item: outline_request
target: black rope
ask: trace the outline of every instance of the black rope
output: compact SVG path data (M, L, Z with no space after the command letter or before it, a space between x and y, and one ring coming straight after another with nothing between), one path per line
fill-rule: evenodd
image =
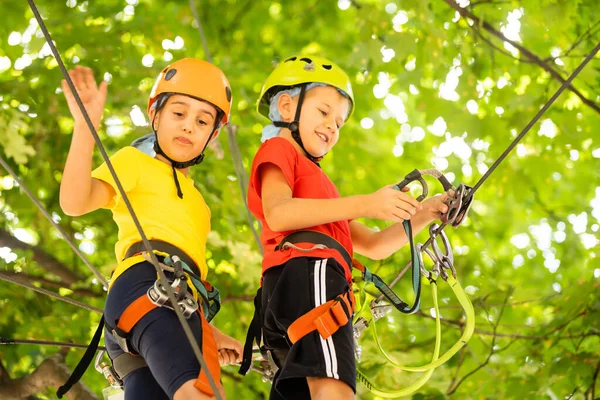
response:
M15 172L0 155L0 163L3 167L13 178L30 199L48 220L59 232L62 237L70 246L73 250L90 269L99 281L103 284L105 288L108 288L108 283L102 275L91 263L79 249L58 223L55 222L52 217L46 209L36 197L31 192L19 178Z
M76 306L85 309L95 312L99 314L103 314L103 311L100 309L58 294L35 286L28 283L22 282L10 276L0 272L0 280L2 280L13 283L31 290L59 300Z
M518 143L529 131L533 126L571 83L574 79L581 71L594 57L600 49L600 43L598 43L594 49L590 52L586 58L567 79L561 85L554 95L548 100L529 123L487 171L474 186L467 197L464 201L467 201L472 198L474 194L482 185L514 148Z
M58 51L33 0L28 0L29 5L59 66L62 73L78 105L103 158L117 186L119 193L123 199L126 206L140 235L145 248L149 255L161 282L166 290L171 304L177 304L177 300L170 285L162 269L160 268L158 260L144 232L121 183L91 120L81 100ZM204 370L209 382L210 386L218 400L222 400L222 397L204 359L197 341L192 332L188 322L183 315L179 308L175 306L174 310L189 341L195 355L202 369Z
M87 349L88 345L77 344L73 343L51 341L35 340L15 339L0 337L0 345L28 344L43 346L54 346L70 348ZM98 346L97 350L106 350L106 347L102 346Z

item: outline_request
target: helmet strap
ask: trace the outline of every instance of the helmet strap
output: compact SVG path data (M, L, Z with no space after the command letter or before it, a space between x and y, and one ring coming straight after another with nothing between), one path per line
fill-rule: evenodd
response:
M294 120L290 122L278 121L272 121L273 125L277 127L290 129L292 137L305 153L307 158L319 166L319 162L323 159L324 155L317 157L314 156L309 153L304 146L300 135L299 126L301 111L306 91L306 84L302 84L300 88L300 92L299 96L298 103L295 115Z

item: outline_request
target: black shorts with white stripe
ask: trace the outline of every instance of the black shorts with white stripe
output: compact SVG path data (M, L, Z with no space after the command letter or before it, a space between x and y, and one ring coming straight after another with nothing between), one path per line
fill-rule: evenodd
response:
M316 330L292 345L287 340L285 336L288 328L295 320L314 308L330 300L347 291L349 287L342 268L334 259L322 259L306 257L292 259L283 265L271 268L264 272L261 298L263 319L262 324L264 344L267 349L271 350L276 362L280 368L275 378L271 393L270 399L311 399L306 377L327 377L337 379L346 383L356 392L356 370L352 321L342 327L333 335L324 340Z

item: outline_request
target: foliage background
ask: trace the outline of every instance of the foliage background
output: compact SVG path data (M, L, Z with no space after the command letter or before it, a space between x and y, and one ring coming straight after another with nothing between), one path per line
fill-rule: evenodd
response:
M321 165L344 195L367 193L399 180L413 168L439 167L456 183L474 183L600 39L600 11L595 0L460 0L457 5L453 0L346 0L332 1L197 0L196 5L214 62L227 73L235 93L232 119L246 172L260 143L260 132L265 122L253 109L263 80L282 57L301 52L328 56L345 69L353 79L357 105L355 115L344 128L338 146ZM476 306L477 330L467 348L435 372L429 383L412 398L527 399L593 398L600 395L599 263L600 183L600 58L598 54L478 193L467 223L458 230L447 230L456 253L459 276ZM38 5L68 66L79 64L93 67L96 76L111 80L101 137L110 154L148 131L148 126L136 126L130 115L133 106L143 110L156 73L172 59L206 56L188 1L120 0L88 1L39 0ZM117 232L107 210L77 218L65 217L58 204L59 184L73 124L59 88L61 75L26 2L0 1L0 152L106 276L115 265L113 246ZM251 235L226 133L215 150L193 173L213 213L208 253L212 279L227 300L215 324L241 341L252 316L252 297L258 287L260 254ZM105 294L86 268L2 169L0 173L0 271L101 308ZM2 281L0 285L0 336L88 343L99 316ZM427 297L418 316L393 316L378 326L386 348L408 365L426 361L433 347L434 327ZM43 362L58 351L56 347L0 346L0 392L20 385ZM383 363L369 335L364 335L362 368L384 388L398 388L416 379ZM224 382L231 399L267 398L268 388L255 373L241 380L233 367L225 368ZM462 316L446 287L442 292L443 342L449 346L459 337ZM408 259L407 249L380 263L369 263L382 276L390 280ZM92 367L82 380L98 397L106 382ZM35 390L13 398L52 398L54 389L42 381ZM71 369L83 352L71 349L65 361ZM368 220L370 227L384 228L384 222ZM360 387L358 398L373 398ZM399 289L408 297L409 283Z

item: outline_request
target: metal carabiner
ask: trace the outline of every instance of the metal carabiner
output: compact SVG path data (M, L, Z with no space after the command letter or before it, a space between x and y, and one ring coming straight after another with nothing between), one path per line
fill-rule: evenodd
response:
M118 388L123 388L123 382L118 375L112 366L105 363L101 360L106 352L105 350L99 350L95 360L95 369L99 372L104 375L111 387Z
M423 179L421 171L416 169L411 172L405 176L404 180L397 184L393 186L393 188L400 191L410 183L415 181L419 182L423 190L421 195L417 197L417 201L421 201L427 197L428 193L428 186L425 180Z
M425 278L430 279L431 277L431 271L429 271L425 268L423 259L422 255L424 252L433 260L434 260L434 269L435 267L435 261L432 255L430 254L428 249L422 244L420 243L415 244L417 252L419 259L419 265L421 273Z
M430 225L429 230L431 237L432 250L436 260L433 262L439 264L439 274L446 280L448 276L444 269L450 269L454 277L456 277L456 272L454 266L454 258L452 249L447 236L444 231L439 229L439 225L434 223ZM442 242L444 249L443 253L437 242L437 237L441 237Z
M423 189L423 193L417 198L417 201L421 201L427 197L428 193L428 187L423 177L425 175L431 176L435 178L443 185L444 191L455 190L454 186L451 184L441 171L435 168L430 168L432 169L420 170L416 169L411 172L405 176L404 180L396 185L394 187L400 190L410 183L415 181L419 181Z

